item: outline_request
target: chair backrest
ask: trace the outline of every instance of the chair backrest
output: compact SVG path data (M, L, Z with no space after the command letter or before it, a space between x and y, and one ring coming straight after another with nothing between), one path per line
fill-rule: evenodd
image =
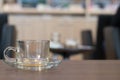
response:
M120 28L114 28L114 33L113 34L114 36L113 37L114 41L114 45L116 53L117 60L118 59L120 59Z
M92 59L105 59L106 57L104 49L105 48L104 44L105 46L104 41L104 32L103 32L105 28L105 27L110 26L113 18L113 15L99 15L98 18L98 23L97 30L97 34L96 39L97 37L96 42L96 49L92 56Z
M118 46L120 47L120 45L118 45L120 42L119 41L118 29L116 29L115 27L108 27L104 29L104 38L105 38L105 52L106 54L105 55L106 55L106 59L117 59L117 54L116 53L117 51L116 51L116 48L118 48ZM120 51L120 48L119 51ZM118 46L117 46L118 45Z
M0 59L3 59L3 52L5 48L9 46L13 46L15 42L15 41L16 37L15 39L16 35L16 31L14 26L10 25L8 25L8 15L3 13L1 13L0 16Z
M82 31L81 35L82 33L82 39L81 37L82 41L82 45L94 46L93 45L92 34L91 30L86 30Z
M4 25L8 23L8 15L6 14L0 14L0 42L1 40L2 33L3 25Z
M109 59L120 59L120 48L119 50L120 46L120 5L115 15L111 16L109 16L108 20L110 24L110 25L105 25L107 22L104 23L105 26L107 27L107 26L109 27L105 29L104 34L105 32L105 37L106 43L105 41L106 46L105 49L106 47L106 58Z
M6 47L7 48L9 46L14 46L15 45L16 35L16 31L14 26L12 25L4 25L3 28L2 33L2 37L0 47L0 59L1 59L5 58L3 57L3 53ZM11 56L12 58L12 55L8 55Z

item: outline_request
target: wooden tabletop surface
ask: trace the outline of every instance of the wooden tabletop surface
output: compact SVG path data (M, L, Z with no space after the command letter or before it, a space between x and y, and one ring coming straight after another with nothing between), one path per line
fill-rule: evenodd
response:
M71 61L65 60L67 61L62 61L62 62L58 67L50 69L51 70L39 71L30 71L17 69L7 65L7 64L2 61L0 61L0 80L120 80L120 61L118 60L101 60L97 61L91 60L75 61Z

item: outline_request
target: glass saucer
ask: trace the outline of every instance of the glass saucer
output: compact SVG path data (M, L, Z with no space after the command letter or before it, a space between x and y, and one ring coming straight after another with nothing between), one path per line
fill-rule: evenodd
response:
M56 67L60 64L62 60L60 59L56 59L50 58L46 65L44 66L26 66L20 65L17 61L16 63L15 58L11 58L11 60L10 61L6 60L3 61L10 66L20 69L26 70L39 71L50 69Z

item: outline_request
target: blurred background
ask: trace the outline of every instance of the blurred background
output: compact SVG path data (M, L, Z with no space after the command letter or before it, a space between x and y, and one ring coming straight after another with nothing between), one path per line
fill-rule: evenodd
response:
M0 13L3 14L7 14L8 16L8 24L12 24L15 26L16 32L16 40L39 40L46 39L51 40L51 44L50 47L53 48L59 48L63 46L70 46L71 48L75 48L76 44L78 46L85 45L92 46L96 49L97 41L99 42L98 40L102 39L102 36L100 39L98 38L98 34L102 34L103 33L98 33L98 29L100 17L102 15L111 16L115 15L120 3L120 0L0 0ZM85 58L83 57L86 57L82 54L78 54L70 57L71 60L84 60ZM90 55L89 54L89 58L87 54L87 59L89 59L92 55ZM108 49L105 52L110 52ZM94 53L96 50L95 50L91 53ZM108 26L110 25L106 25L104 26ZM103 59L103 56L102 58L99 59ZM105 53L104 52L100 52L103 53ZM102 55L97 55L100 56Z

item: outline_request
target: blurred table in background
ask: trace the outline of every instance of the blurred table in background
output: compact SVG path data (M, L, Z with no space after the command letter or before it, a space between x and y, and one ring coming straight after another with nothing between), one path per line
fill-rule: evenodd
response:
M86 55L87 53L87 55L91 54L94 50L94 47L92 46L77 46L79 47L72 48L68 47L60 48L50 48L50 50L53 54L57 54L61 55L64 59L69 59L69 57L73 55L80 54Z

